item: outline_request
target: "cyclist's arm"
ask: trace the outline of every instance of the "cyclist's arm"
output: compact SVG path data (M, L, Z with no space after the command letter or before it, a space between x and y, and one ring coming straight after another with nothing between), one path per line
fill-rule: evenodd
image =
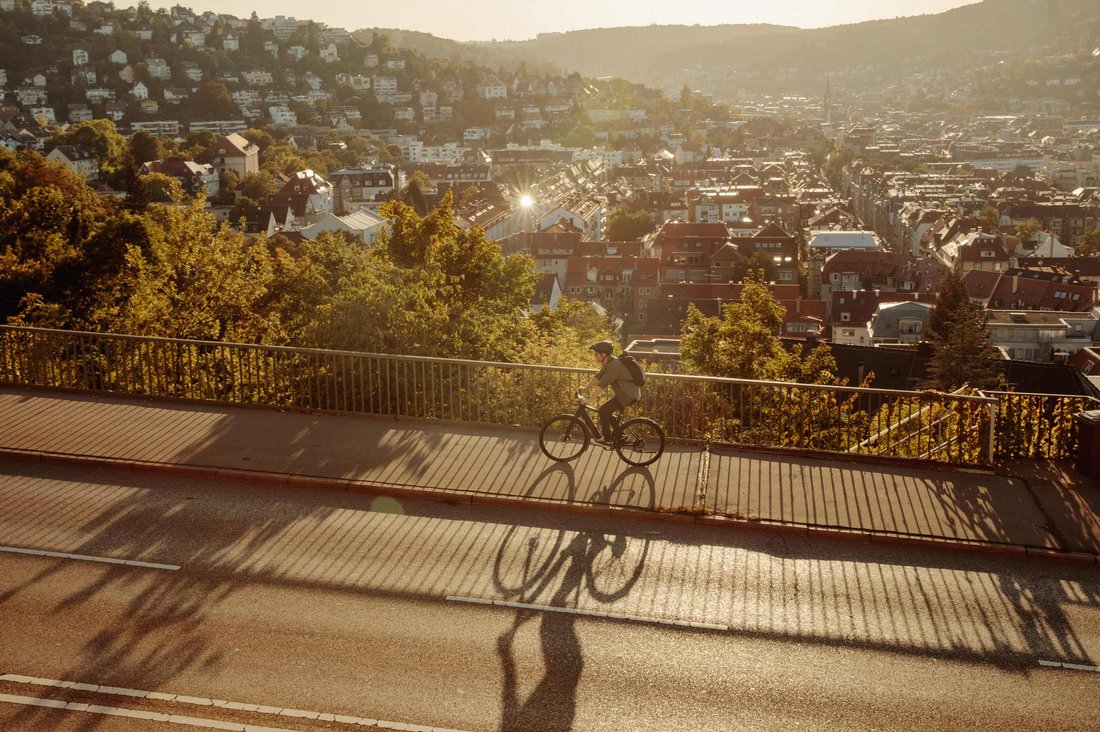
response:
M587 394L594 389L595 390L590 398L595 399L600 397L604 391L605 387L599 385L599 380L598 378L599 374L593 375L585 386L581 388L582 394Z

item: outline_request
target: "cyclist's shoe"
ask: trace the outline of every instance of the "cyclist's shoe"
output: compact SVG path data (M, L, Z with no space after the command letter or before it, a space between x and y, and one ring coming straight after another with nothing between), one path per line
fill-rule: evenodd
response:
M595 444L608 448L612 447L614 443L610 440L606 439L602 437L598 437L594 439Z

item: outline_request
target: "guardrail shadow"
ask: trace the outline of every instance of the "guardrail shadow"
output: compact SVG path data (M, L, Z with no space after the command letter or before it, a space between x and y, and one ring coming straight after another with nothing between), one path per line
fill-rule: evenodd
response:
M182 564L185 571L157 574L107 566L90 579L68 589L47 612L93 611L106 595L126 597L120 622L101 622L64 672L67 679L169 691L173 681L196 669L216 669L223 661L224 640L214 635L209 622L220 606L251 583L277 583L347 594L436 600L449 595L478 596L495 593L518 602L564 606L615 604L618 613L725 623L735 634L781 643L862 649L995 667L1025 675L1038 658L1094 665L1087 642L1077 631L1083 612L1100 606L1100 589L1093 568L851 542L812 541L787 535L669 524L660 527L596 517L395 501L396 514L371 511L370 496L246 487L134 473L11 463L0 486L0 509L9 528L0 543ZM520 611L489 655L504 671L500 703L508 728L574 718L585 653L571 615ZM574 502L611 503L615 493L642 509L652 505L656 481L646 468L616 472L607 487L566 465L551 464L522 485L527 496L562 489ZM538 617L538 637L548 668L536 694L520 698L515 637ZM27 588L54 579L65 566L58 562L0 596L0 614L24 611ZM32 709L20 714L17 728L46 729L57 726L53 712ZM193 527L191 535L170 534L170 527Z

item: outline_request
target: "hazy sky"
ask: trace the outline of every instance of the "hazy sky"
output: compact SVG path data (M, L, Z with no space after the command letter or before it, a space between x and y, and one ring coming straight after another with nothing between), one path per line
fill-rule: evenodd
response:
M808 28L847 24L865 20L933 13L968 4L975 0L754 0L675 0L545 0L535 3L518 0L399 0L390 3L373 0L327 0L313 4L286 0L188 0L150 0L153 8L182 4L198 12L210 10L246 17L255 9L261 18L279 14L318 21L352 30L367 27L389 27L423 31L454 40L524 39L540 33L590 28L660 24L681 24L768 23ZM124 0L115 6L137 5Z

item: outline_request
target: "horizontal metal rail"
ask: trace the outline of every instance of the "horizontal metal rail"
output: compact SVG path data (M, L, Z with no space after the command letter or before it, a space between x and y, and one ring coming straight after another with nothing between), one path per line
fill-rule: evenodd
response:
M6 326L0 326L0 382L11 384L355 414L366 414L493 425L538 426L549 414L572 410L571 396L593 373L588 369L191 340ZM954 464L990 464L997 397L761 381L649 373L642 403L636 409L661 422L670 438L677 440L914 458L931 455L938 461Z

